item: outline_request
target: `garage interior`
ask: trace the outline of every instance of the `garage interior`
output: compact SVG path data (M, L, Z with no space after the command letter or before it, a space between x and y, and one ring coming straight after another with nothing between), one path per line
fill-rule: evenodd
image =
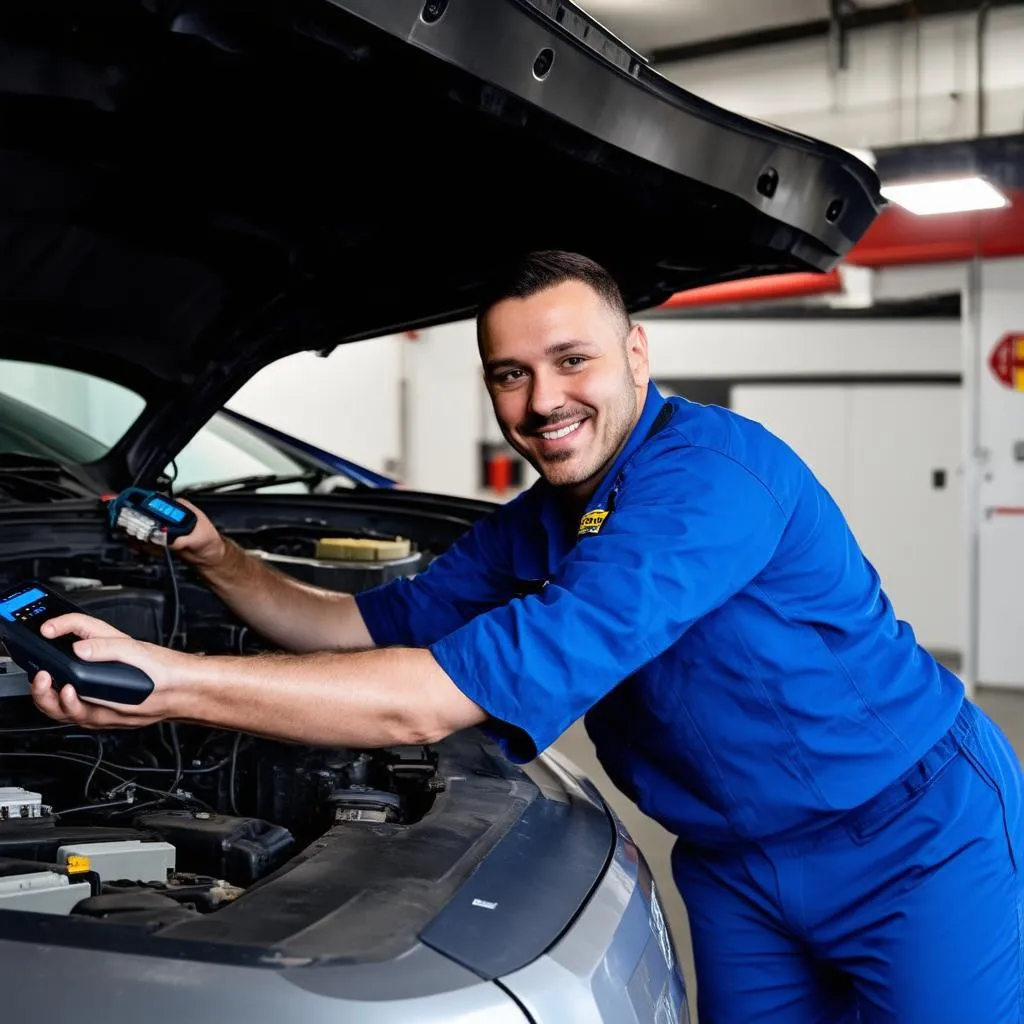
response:
M590 0L587 10L681 86L721 106L870 155L885 184L927 176L985 174L1012 199L1005 209L921 217L894 206L886 211L836 273L813 279L757 280L688 293L640 317L649 332L653 373L663 392L731 407L764 423L794 446L838 500L902 615L915 625L922 643L955 669L1024 755L1024 634L1018 626L1024 567L1024 373L1011 388L992 371L993 353L1005 337L1024 330L1024 190L1024 44L1024 4L919 0L913 3L829 0ZM310 354L293 356L250 381L229 407L399 478L412 487L504 500L519 491L502 468L503 445L480 380L471 322L337 349L326 361ZM635 810L605 779L580 724L557 745L597 780L652 864L692 990L696 991L684 910L669 874L670 836ZM368 399L360 384L370 374L393 383ZM520 468L520 487L531 483L532 469ZM373 431L363 429L372 400Z
M983 209L952 203L941 212L915 212L894 201L840 266L830 273L756 278L682 292L662 305L636 314L650 337L652 373L663 394L724 406L763 423L794 447L840 504L901 617L913 623L921 643L959 674L978 703L1001 725L1024 757L1024 426L1024 61L1024 3L962 0L590 0L581 5L673 82L721 107L841 146L877 168L883 187L933 180L983 179L998 191L999 202ZM286 357L258 373L228 402L228 408L421 490L505 503L537 478L501 437L480 378L474 323L468 320ZM637 811L603 774L579 722L555 746L587 772L619 815L651 864L692 994L696 990L685 912L668 869L672 837ZM107 397L74 410L79 428L100 439L117 438L134 412ZM17 382L24 396L55 383L26 372ZM201 479L204 466L189 467L187 450L180 466Z

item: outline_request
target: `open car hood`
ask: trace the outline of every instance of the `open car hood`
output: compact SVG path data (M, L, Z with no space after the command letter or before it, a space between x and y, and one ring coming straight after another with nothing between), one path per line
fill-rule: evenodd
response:
M103 474L112 485L152 478L206 420L250 375L282 355L471 316L488 273L500 262L535 247L587 252L617 274L631 310L652 307L680 289L754 274L829 269L857 242L883 205L874 173L846 152L728 113L678 89L566 0L294 0L243 4L216 0L37 0L6 5L0 21L0 354L75 367L127 384L147 398L147 410L105 460Z

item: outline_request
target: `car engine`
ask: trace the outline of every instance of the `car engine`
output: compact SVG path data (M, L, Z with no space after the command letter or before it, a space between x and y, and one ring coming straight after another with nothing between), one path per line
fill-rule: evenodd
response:
M0 657L0 909L34 910L121 920L162 922L175 915L209 913L244 896L246 889L273 874L334 827L368 828L376 823L411 824L425 816L444 784L430 748L398 748L372 751L310 748L181 723L165 723L144 729L98 732L62 725L43 716L30 700L26 675L8 658ZM120 548L116 552L60 558L40 557L0 565L4 580L40 579L92 614L141 640L209 654L254 653L272 649L234 616L184 565ZM383 560L369 543L353 561L323 556L332 546L278 530L268 535L236 537L258 556L300 578L349 593L417 570L423 556L387 537L382 544Z

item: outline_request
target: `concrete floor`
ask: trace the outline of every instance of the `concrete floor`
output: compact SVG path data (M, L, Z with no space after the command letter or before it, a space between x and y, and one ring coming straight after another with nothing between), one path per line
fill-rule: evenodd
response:
M555 746L586 772L627 827L649 864L660 892L667 919L683 969L691 1002L692 1020L696 1024L696 984L687 918L684 906L672 880L670 865L670 853L674 838L659 825L640 813L612 784L598 763L591 744L581 723L577 723L560 738ZM980 687L973 698L1006 733L1020 757L1024 760L1024 692Z

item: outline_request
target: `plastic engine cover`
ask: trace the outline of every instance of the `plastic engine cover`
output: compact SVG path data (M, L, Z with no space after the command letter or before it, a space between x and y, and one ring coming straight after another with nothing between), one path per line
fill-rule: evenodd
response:
M294 838L288 830L259 819L226 816L211 813L169 810L139 816L136 822L139 826L158 834L177 849L177 869L222 879L239 886L247 886L276 868L293 853Z

